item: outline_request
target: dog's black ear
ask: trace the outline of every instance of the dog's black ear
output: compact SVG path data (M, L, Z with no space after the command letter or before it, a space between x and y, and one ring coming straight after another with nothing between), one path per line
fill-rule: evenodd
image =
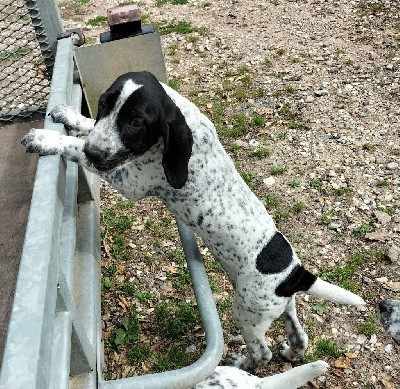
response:
M168 107L169 108L163 111L169 113L165 117L165 122L161 124L161 131L164 141L164 151L162 163L166 177L170 185L176 189L181 189L186 183L188 175L188 163L192 152L193 138L192 133L186 122L182 113L176 105L171 102Z

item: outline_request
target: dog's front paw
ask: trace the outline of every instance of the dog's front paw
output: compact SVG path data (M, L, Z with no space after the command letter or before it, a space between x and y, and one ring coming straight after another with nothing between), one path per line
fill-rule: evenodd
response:
M45 130L41 129L32 129L21 139L21 144L25 146L27 152L32 153L38 153L41 155L53 155L58 153L58 150L55 144L55 139L58 134L54 131Z
M69 131L73 129L73 128L76 124L76 118L79 113L74 107L72 107L64 105L60 105L55 107L51 110L49 114L55 123L63 123L67 131Z
M329 364L324 361L320 360L310 363L311 366L314 370L316 375L321 375L327 372L329 368Z

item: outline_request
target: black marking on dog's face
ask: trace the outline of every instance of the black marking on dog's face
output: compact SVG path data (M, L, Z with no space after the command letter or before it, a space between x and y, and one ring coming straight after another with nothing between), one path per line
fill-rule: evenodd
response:
M280 231L276 232L258 255L256 261L256 266L257 270L264 274L273 274L280 273L289 266L292 261L293 257L293 252L291 247L289 243Z
M308 271L302 266L297 263L291 272L283 282L276 288L275 292L277 296L282 297L290 297L294 294L300 291L307 291L314 283L317 279L317 277Z
M162 163L166 177L170 185L176 189L181 189L186 182L188 175L188 163L192 152L193 138L190 130L181 111L167 94L155 76L148 72L132 72L119 77L113 84L101 97L99 101L96 123L112 114L115 107L121 96L122 91L127 82L131 82L138 87L126 98L116 115L114 126L121 142L120 150L107 158L107 163L103 162L102 168L120 163L131 155L141 155L151 148L162 137L164 141L164 149ZM96 161L90 153L92 146L87 148L89 152L88 158L98 167L100 162L98 157Z

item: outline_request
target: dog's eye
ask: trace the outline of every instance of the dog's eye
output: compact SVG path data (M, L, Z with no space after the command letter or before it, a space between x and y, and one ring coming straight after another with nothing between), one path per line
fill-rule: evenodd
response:
M136 118L132 120L127 124L133 127L137 127L142 126L143 122L143 120L138 118Z

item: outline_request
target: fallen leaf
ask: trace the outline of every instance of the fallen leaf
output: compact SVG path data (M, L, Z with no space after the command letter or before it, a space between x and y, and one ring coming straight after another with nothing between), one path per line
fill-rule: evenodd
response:
M351 366L351 361L349 358L345 357L340 357L333 361L333 366L340 369L349 369Z

